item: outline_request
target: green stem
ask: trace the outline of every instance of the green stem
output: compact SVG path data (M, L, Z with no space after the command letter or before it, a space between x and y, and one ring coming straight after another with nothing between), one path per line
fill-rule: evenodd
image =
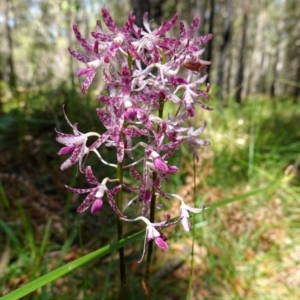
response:
M150 272L152 257L154 241L150 240L148 244L148 249L146 263L144 280L145 288L145 292L148 300L149 298L150 300L150 286L149 282L150 276ZM154 223L155 219L155 212L156 200L155 189L152 185L152 196L150 204L150 217L149 219L151 223ZM161 118L162 120L163 115L164 101L160 99L159 104L160 104L159 113L159 118ZM157 173L153 171L153 175L152 177L153 183L157 178ZM158 126L157 131L158 133L159 128Z
M120 272L120 299L126 299L126 274L125 261L124 248L122 247L123 248L119 248L118 253L119 251ZM117 178L119 182L119 184L123 185L123 174L122 163L118 163L116 171ZM122 222L119 217L118 215L117 218L117 222L118 238L119 242L123 237L123 229ZM122 188L121 188L117 195L117 205L119 210L122 211Z
M189 280L189 285L187 297L188 300L192 299L193 289L192 283L193 285L194 262L194 254L195 234L195 214L193 214L192 227L192 235L193 239L192 240L191 259L190 265L191 265L190 269ZM197 193L196 180L196 168L195 157L193 160L193 176L194 186L193 197L194 207L196 207L196 197Z
M147 299L150 299L150 287L149 283L150 275L150 270L152 257L154 241L152 240L150 240L148 244L148 249L146 262L145 275L144 280L145 286L145 290L147 297ZM152 187L152 196L150 206L150 217L149 219L151 223L154 223L155 217L155 208L156 200L155 189L156 188ZM155 181L157 177L157 173L154 172L153 175L153 181Z
M119 254L119 258L120 276L120 295L119 299L121 300L125 300L126 298L126 272L125 259L124 248L122 247L118 250ZM117 206L120 211L122 211L122 197L123 175L123 167L122 162L117 164L116 174L118 181L121 186L121 188L117 195ZM119 241L124 238L123 237L123 224L119 216L117 216L117 221L118 239ZM129 69L132 73L132 58L130 54L128 52L128 57L127 57ZM123 137L123 142L125 142L125 138L123 134L122 139ZM123 125L123 127L126 127L126 121Z

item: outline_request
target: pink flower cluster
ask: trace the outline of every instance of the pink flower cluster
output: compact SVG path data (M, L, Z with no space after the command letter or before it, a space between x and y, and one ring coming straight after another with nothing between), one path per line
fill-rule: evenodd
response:
M168 200L176 199L181 201L179 220L187 232L190 228L189 212L197 213L203 210L187 206L180 196L173 194L169 194L163 190L163 183L169 183L169 176L179 171L176 166L168 164L168 160L180 147L184 143L189 146L195 158L198 159L196 146L208 146L209 142L198 137L205 128L205 122L200 128L194 129L191 123L197 105L206 110L213 110L204 103L208 99L209 83L203 90L198 86L205 83L207 76L205 72L208 62L200 60L199 57L204 51L203 45L212 38L211 34L199 37L193 37L200 23L200 16L195 16L189 28L185 28L183 21L179 21L179 39L166 36L179 19L177 14L169 21L165 21L153 31L146 12L143 21L144 28L140 28L135 25L135 16L130 13L124 26L119 30L106 8L101 8L102 19L109 32L103 30L101 22L97 21L96 31L91 32L92 40L83 38L76 24L73 28L77 40L87 53L83 54L69 48L70 55L87 65L78 72L78 76L85 76L81 91L85 94L99 70L106 85L105 94L97 96L102 106L96 109L97 114L105 129L102 133L93 132L83 133L77 129L77 124L72 124L65 115L66 120L73 130L73 134L66 134L57 131L57 141L65 146L58 153L71 155L61 166L62 170L78 163L80 171L85 174L88 182L94 187L86 189L66 188L75 193L88 194L78 209L79 213L91 208L92 215L101 209L105 194L112 209L125 221L144 221L146 225L145 242L153 239L160 248L167 249L166 238L159 229L170 225L168 213L165 222L151 223L148 219L148 210L154 188L156 194ZM129 169L129 173L137 183L135 187L119 183L117 179L104 178L100 183L95 177L90 166L85 167L83 161L90 152L95 153L103 164L115 168L121 163L124 170ZM124 211L134 202L140 203L140 216L129 219L118 209L114 196L123 187L134 195L125 207ZM101 147L116 147L116 164L107 163L101 156ZM170 100L176 107L175 114L162 119L162 111L164 104ZM137 148L143 149L143 154L137 159L133 159ZM95 136L96 140L92 145L86 146L90 136ZM106 182L116 182L114 189L107 189ZM124 157L132 162L124 166ZM199 79L194 79L196 75L201 75Z

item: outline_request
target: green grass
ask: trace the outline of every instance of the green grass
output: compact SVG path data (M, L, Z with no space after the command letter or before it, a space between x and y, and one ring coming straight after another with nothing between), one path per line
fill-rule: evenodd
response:
M212 152L209 160L203 162L201 175L202 181L199 186L199 190L206 195L206 201L208 205L225 198L245 193L280 182L277 186L257 195L245 198L242 202L235 202L219 208L215 211L206 211L207 225L199 236L199 244L206 249L204 263L199 269L204 268L204 272L199 283L209 299L296 299L300 296L297 286L297 277L292 284L285 276L298 270L299 259L293 262L289 257L293 252L298 251L297 238L300 227L295 222L299 217L299 166L300 132L297 127L300 117L300 108L290 102L279 103L275 109L269 99L251 99L246 102L242 108L226 108L221 112L214 112L207 116L208 123L207 134L212 142L212 147L207 152Z
M203 203L212 208L195 218L195 235L193 293L195 299L259 299L274 300L299 298L299 279L296 275L300 264L298 240L300 229L299 189L300 139L299 123L300 109L290 101L276 100L276 108L270 99L260 97L247 100L241 108L230 102L222 111L205 112L199 111L198 121L207 121L207 127L202 137L211 141L211 146L200 150L200 162L196 168L197 186L196 204L201 207ZM38 94L34 97L33 106L18 106L21 101L4 106L5 115L1 116L7 126L0 122L1 151L8 161L2 169L5 174L18 174L26 179L0 179L0 230L5 234L0 236L0 295L9 292L42 275L101 247L116 239L116 231L113 214L103 212L93 218L89 214L79 215L75 212L80 200L74 198L64 190L64 184L80 187L87 187L83 176L75 176L74 169L59 173L60 158L55 155L59 148L55 143L54 127L60 126L68 130L64 123L61 112L61 104L67 93L62 92L48 113L44 111L47 92L38 102ZM117 255L113 254L77 270L22 299L116 299L119 284ZM172 230L168 230L170 251L166 252L157 249L154 259L153 272L153 299L161 299L163 293L165 299L186 299L189 282L190 256L192 236L182 231L179 225ZM188 148L184 147L181 154L176 156L171 162L180 165L181 174L174 178L166 188L171 192L177 191L191 205L193 201L193 164ZM126 248L126 253L130 299L142 299L144 294L141 285L143 266L135 264L141 254L141 242ZM98 124L92 101L83 104L81 98L76 99L67 108L71 122L79 121L79 128L97 130ZM55 218L38 220L26 203L38 201L44 197L49 202L59 203L60 207L53 210ZM22 185L27 179L42 197L29 188ZM104 168L96 172L101 177L111 171ZM171 213L177 213L178 208L175 202L170 207ZM24 138L27 134L33 137L29 142ZM181 261L176 267L172 265L177 259ZM217 100L212 100L211 105L217 107ZM40 225L43 229L41 234L37 234ZM10 157L13 148L14 157ZM103 207L108 212L110 207Z

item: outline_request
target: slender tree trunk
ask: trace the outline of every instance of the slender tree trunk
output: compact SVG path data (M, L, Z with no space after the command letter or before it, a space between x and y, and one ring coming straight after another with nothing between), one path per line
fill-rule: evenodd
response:
M9 0L5 0L4 3L4 11L5 25L6 33L5 31L8 47L8 55L7 62L9 69L9 83L12 90L16 90L15 89L17 85L17 79L15 71L15 66L14 62L13 49L14 45L13 44L12 30L10 25L9 22Z
M242 37L241 46L240 48L239 63L236 81L236 90L235 95L234 97L237 103L241 104L242 100L242 91L244 80L244 61L246 45L246 37L248 21L249 5L249 0L245 0L244 5L243 12L243 16Z
M225 88L226 94L229 95L231 94L231 90L232 70L233 61L232 56L232 43L228 52L227 59L226 73Z
M222 35L223 39L220 49L220 54L218 66L218 76L217 80L218 90L217 97L218 95L219 100L223 101L223 95L224 77L225 69L226 55L228 47L230 42L231 34L231 27L232 5L232 0L227 0L226 3L226 16L224 24L224 30Z
M277 65L279 57L279 49L278 44L276 50L274 60L272 67L272 78L270 87L269 91L271 98L274 98L275 96L275 85L277 74Z
M209 28L208 32L212 34L213 34L214 16L215 5L215 1L214 0L210 0L210 15L209 24ZM207 61L212 61L212 56L213 44L213 40L214 39L210 40L207 46L207 57L206 55ZM208 73L207 82L210 83L209 72Z
M196 14L199 14L201 18L201 22L198 30L199 36L205 35L207 33L206 26L206 20L205 13L207 6L207 0L206 1L202 0L204 1L195 0L195 6Z
M297 103L299 101L300 93L300 63L299 55L300 49L296 49L299 51L296 51L296 52L298 56L297 65L296 80L295 80L297 84L299 85L295 86L293 95L294 101L294 103Z
M130 0L131 7L133 11L133 13L136 17L136 21L135 22L137 26L142 27L143 27L143 16L145 12L150 12L150 4L149 0Z
M71 47L72 47L72 38L73 34L72 27L74 22L73 18L73 14L72 9L73 4L72 0L68 0L68 13L67 17L68 33L67 38L68 36L68 46ZM72 91L75 91L74 69L74 60L72 56L70 54L69 56L69 77L71 81L71 85Z
M295 74L295 78L294 81L298 84L296 85L295 85L293 93L294 103L295 103L299 102L300 92L300 46L299 42L300 38L300 22L298 17L298 21L295 27L295 41L297 41L297 43L295 43L295 47L294 51L296 59L295 60L296 70ZM295 16L299 16L300 10L300 6L299 2L296 2L297 4L295 8Z
M161 23L160 22L164 14L164 13L163 9L162 11L163 5L166 1L167 0L130 0L130 4L133 12L136 16L136 22L135 22L139 27L143 27L143 16L145 12L148 12L148 16L149 20L153 20L157 23Z

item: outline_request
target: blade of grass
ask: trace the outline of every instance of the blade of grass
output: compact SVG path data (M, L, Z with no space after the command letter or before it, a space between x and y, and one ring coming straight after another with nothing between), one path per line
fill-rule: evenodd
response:
M45 286L44 285L41 289L41 296L40 294L41 300L46 300L50 299L50 298L47 287ZM47 268L46 264L42 264L41 269L41 273L42 275L46 273L46 266Z
M71 201L72 197L72 193L70 192L68 192L65 206L64 224L65 232L64 231L65 240L66 240L68 236L69 226L69 217ZM73 173L69 186L74 186L75 182L76 182L77 170Z
M253 174L253 169L255 158L256 152L255 150L261 127L258 126L260 125L256 124L260 122L257 120L261 114L262 107L260 105L257 111L256 109L256 113L252 115L252 117L250 129L250 141L248 155L248 178L251 178Z
M4 189L1 182L0 183L0 198L4 205L7 209L10 214L11 214L11 210L9 202Z
M109 281L112 268L113 259L112 255L108 266L108 271L107 269L104 285L103 292L101 298L101 300L103 300L107 299L107 292L109 288Z
M113 252L121 248L142 238L144 234L144 230L123 239L117 242L103 247L76 260L69 263L45 275L40 277L10 293L2 297L1 300L16 300L21 298L29 294L39 288L59 278L96 259Z
M280 187L288 194L294 198L294 200L298 202L299 204L300 200L298 198L298 193L296 192L294 187L290 187L290 185L289 184L294 177L295 176L292 172L292 174L287 174L289 175L284 174L281 180L281 184L282 183ZM253 170L257 172L258 174L262 175L270 180L274 181L274 173L266 171L266 170L258 166L253 166ZM241 160L239 160L239 161L241 165L245 165L245 162Z
M43 256L45 249L50 233L52 219L49 219L46 226L42 240L40 247L37 252L37 256L34 262L33 270L32 274L37 274L38 269L41 269L41 265Z
M61 249L61 255L57 262L57 265L61 265L63 262L63 258L64 260L65 255L70 249L74 241L78 235L78 231L77 228L73 228L75 229L71 232L69 237L65 242Z
M35 244L35 240L33 230L29 220L20 202L19 201L17 205L21 218L23 227L25 230L25 236L27 241L26 242L29 247L31 251L31 258L34 259L36 258L37 250Z
M248 178L250 179L253 175L253 169L255 158L256 151L255 150L257 139L259 134L260 128L257 128L255 124L252 124L250 131L250 141L248 155Z
M264 188L254 190L250 192L240 195L230 198L222 200L209 206L209 209L212 210L223 206L233 202L242 200L249 197L263 193L274 189L274 190L282 184L282 180L279 180Z
M0 217L0 226L6 234L9 239L10 240L11 240L15 247L19 250L22 248L20 243L18 239L11 228L9 227L7 223L5 223Z
M52 221L52 218L50 218L47 223L44 234L43 236L41 245L39 251L39 256L41 257L44 253L46 245L47 242L50 234L51 225Z

